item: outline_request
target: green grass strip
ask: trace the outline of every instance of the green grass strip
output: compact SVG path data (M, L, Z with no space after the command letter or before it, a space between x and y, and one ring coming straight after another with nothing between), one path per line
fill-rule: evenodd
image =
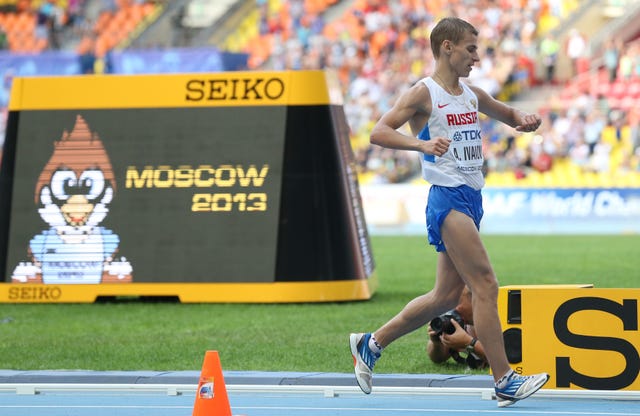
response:
M380 285L372 300L356 302L312 304L185 304L131 301L90 304L0 304L0 369L33 370L79 369L84 370L200 370L205 350L218 350L224 370L338 372L348 373L353 370L348 345L349 332L374 330L399 311L410 299L429 290L433 285L436 255L434 250L426 244L424 237L404 236L375 236L372 241ZM483 236L501 285L528 284L593 283L597 288L637 287L640 274L640 235L615 236ZM398 340L387 349L376 367L378 373L462 373L470 371L454 364L433 365L425 355L426 330L421 329Z

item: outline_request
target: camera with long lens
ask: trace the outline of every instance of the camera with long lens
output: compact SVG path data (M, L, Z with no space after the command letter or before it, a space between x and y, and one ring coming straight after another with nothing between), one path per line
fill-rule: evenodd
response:
M437 336L438 336L444 333L448 334L452 334L455 332L455 328L451 321L452 319L456 321L460 326L464 328L465 324L463 319L458 312L454 309L447 312L431 320L430 325L433 331L435 331Z

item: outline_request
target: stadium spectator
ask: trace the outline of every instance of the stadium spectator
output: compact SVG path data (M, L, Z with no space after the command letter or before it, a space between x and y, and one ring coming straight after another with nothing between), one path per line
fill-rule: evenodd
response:
M597 142L590 157L589 164L589 170L596 173L601 174L609 173L610 169L610 160L611 146L609 143Z
M640 79L640 42L639 44L636 40L633 44L633 76L636 80Z
M58 6L56 0L47 0L42 3L37 12L38 19L37 21L40 33L46 33L46 34L50 48L55 50L60 49L61 45L60 32L64 22L65 15L65 11Z
M490 46L485 51L483 55L484 58L475 66L468 78L469 83L474 85L486 91L491 95L495 97L500 93L503 85L503 81L500 76L495 73L498 69L495 62L496 54L495 49Z
M584 142L589 146L589 155L593 154L595 147L601 140L602 133L606 125L606 119L598 109L594 109L588 113L587 113L583 131Z
M631 145L630 154L634 154L640 147L640 108L636 106L630 110L628 119L630 130L630 141Z
M184 24L184 20L186 13L186 4L181 4L178 8L173 15L171 19L172 27L173 29L172 34L172 38L171 45L177 47L188 47L191 41L192 33L191 29Z
M603 55L603 59L606 70L607 69L609 76L609 82L614 82L617 78L618 67L619 63L620 53L618 42L611 38L608 38L605 43Z
M573 77L580 73L579 63L581 59L585 58L587 55L587 41L583 34L580 33L576 28L572 28L569 32L566 47L566 52L571 62L571 68L572 70L571 77Z
M549 153L542 149L536 156L532 158L531 162L531 166L538 172L542 173L547 172L551 170L553 166L553 158Z
M9 44L8 43L7 34L3 27L0 26L0 50L4 50L8 49Z
M567 110L561 110L553 123L553 128L554 134L564 139L567 149L571 149L572 146L580 140L584 140L585 117L578 109L572 107Z
M634 45L627 44L629 45L623 45L621 55L619 61L619 69L618 78L623 81L629 81L633 76L635 71L636 51Z
M580 138L569 151L569 156L572 163L580 168L585 171L588 170L588 166L590 162L590 151L589 147L586 143L583 138Z
M560 44L551 33L548 33L540 43L540 51L543 65L545 69L545 81L548 83L554 83L555 79L555 74L558 56L560 49Z
M66 19L65 26L69 27L73 27L80 26L84 17L84 0L68 0L67 4L66 13Z
M95 46L95 42L91 38L87 38L87 41L81 43L77 49L78 56L81 74L94 74L95 70L96 56L94 50Z
M608 125L614 128L615 134L615 138L617 143L622 143L622 138L623 130L626 125L626 114L624 110L618 108L614 108L609 111L608 116Z

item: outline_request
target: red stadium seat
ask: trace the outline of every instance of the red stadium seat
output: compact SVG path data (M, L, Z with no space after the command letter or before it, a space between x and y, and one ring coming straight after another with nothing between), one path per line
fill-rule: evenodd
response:
M619 100L619 108L625 111L628 111L635 106L636 102L636 99L628 95L625 95L624 97Z
M640 97L640 80L635 80L631 81L628 87L627 94L629 96L636 99Z
M607 81L600 81L595 84L594 91L592 91L592 95L604 97L608 97L611 95L612 85Z
M619 100L625 97L625 96L627 92L627 85L625 82L621 81L615 81L611 86L611 88L607 95L608 96Z

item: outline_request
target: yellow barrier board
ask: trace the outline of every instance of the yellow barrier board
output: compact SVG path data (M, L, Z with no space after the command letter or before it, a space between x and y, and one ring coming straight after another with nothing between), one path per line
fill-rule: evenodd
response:
M334 302L370 299L378 285L377 275L373 274L368 280L357 280L306 282L244 283L131 283L127 284L107 283L92 285L78 284L66 285L28 284L0 284L0 303L94 303L99 297L115 298L138 297L174 297L183 303L293 303Z
M540 286L504 287L500 289L499 313L505 333L519 331L521 344L520 351L521 361L512 363L512 367L519 373L528 374L546 371L552 375L547 388L603 390L640 390L640 381L638 377L640 370L640 333L638 329L638 300L640 296L640 289L597 289L586 286ZM514 346L507 341L506 349L514 355ZM518 338L505 336L506 340Z

